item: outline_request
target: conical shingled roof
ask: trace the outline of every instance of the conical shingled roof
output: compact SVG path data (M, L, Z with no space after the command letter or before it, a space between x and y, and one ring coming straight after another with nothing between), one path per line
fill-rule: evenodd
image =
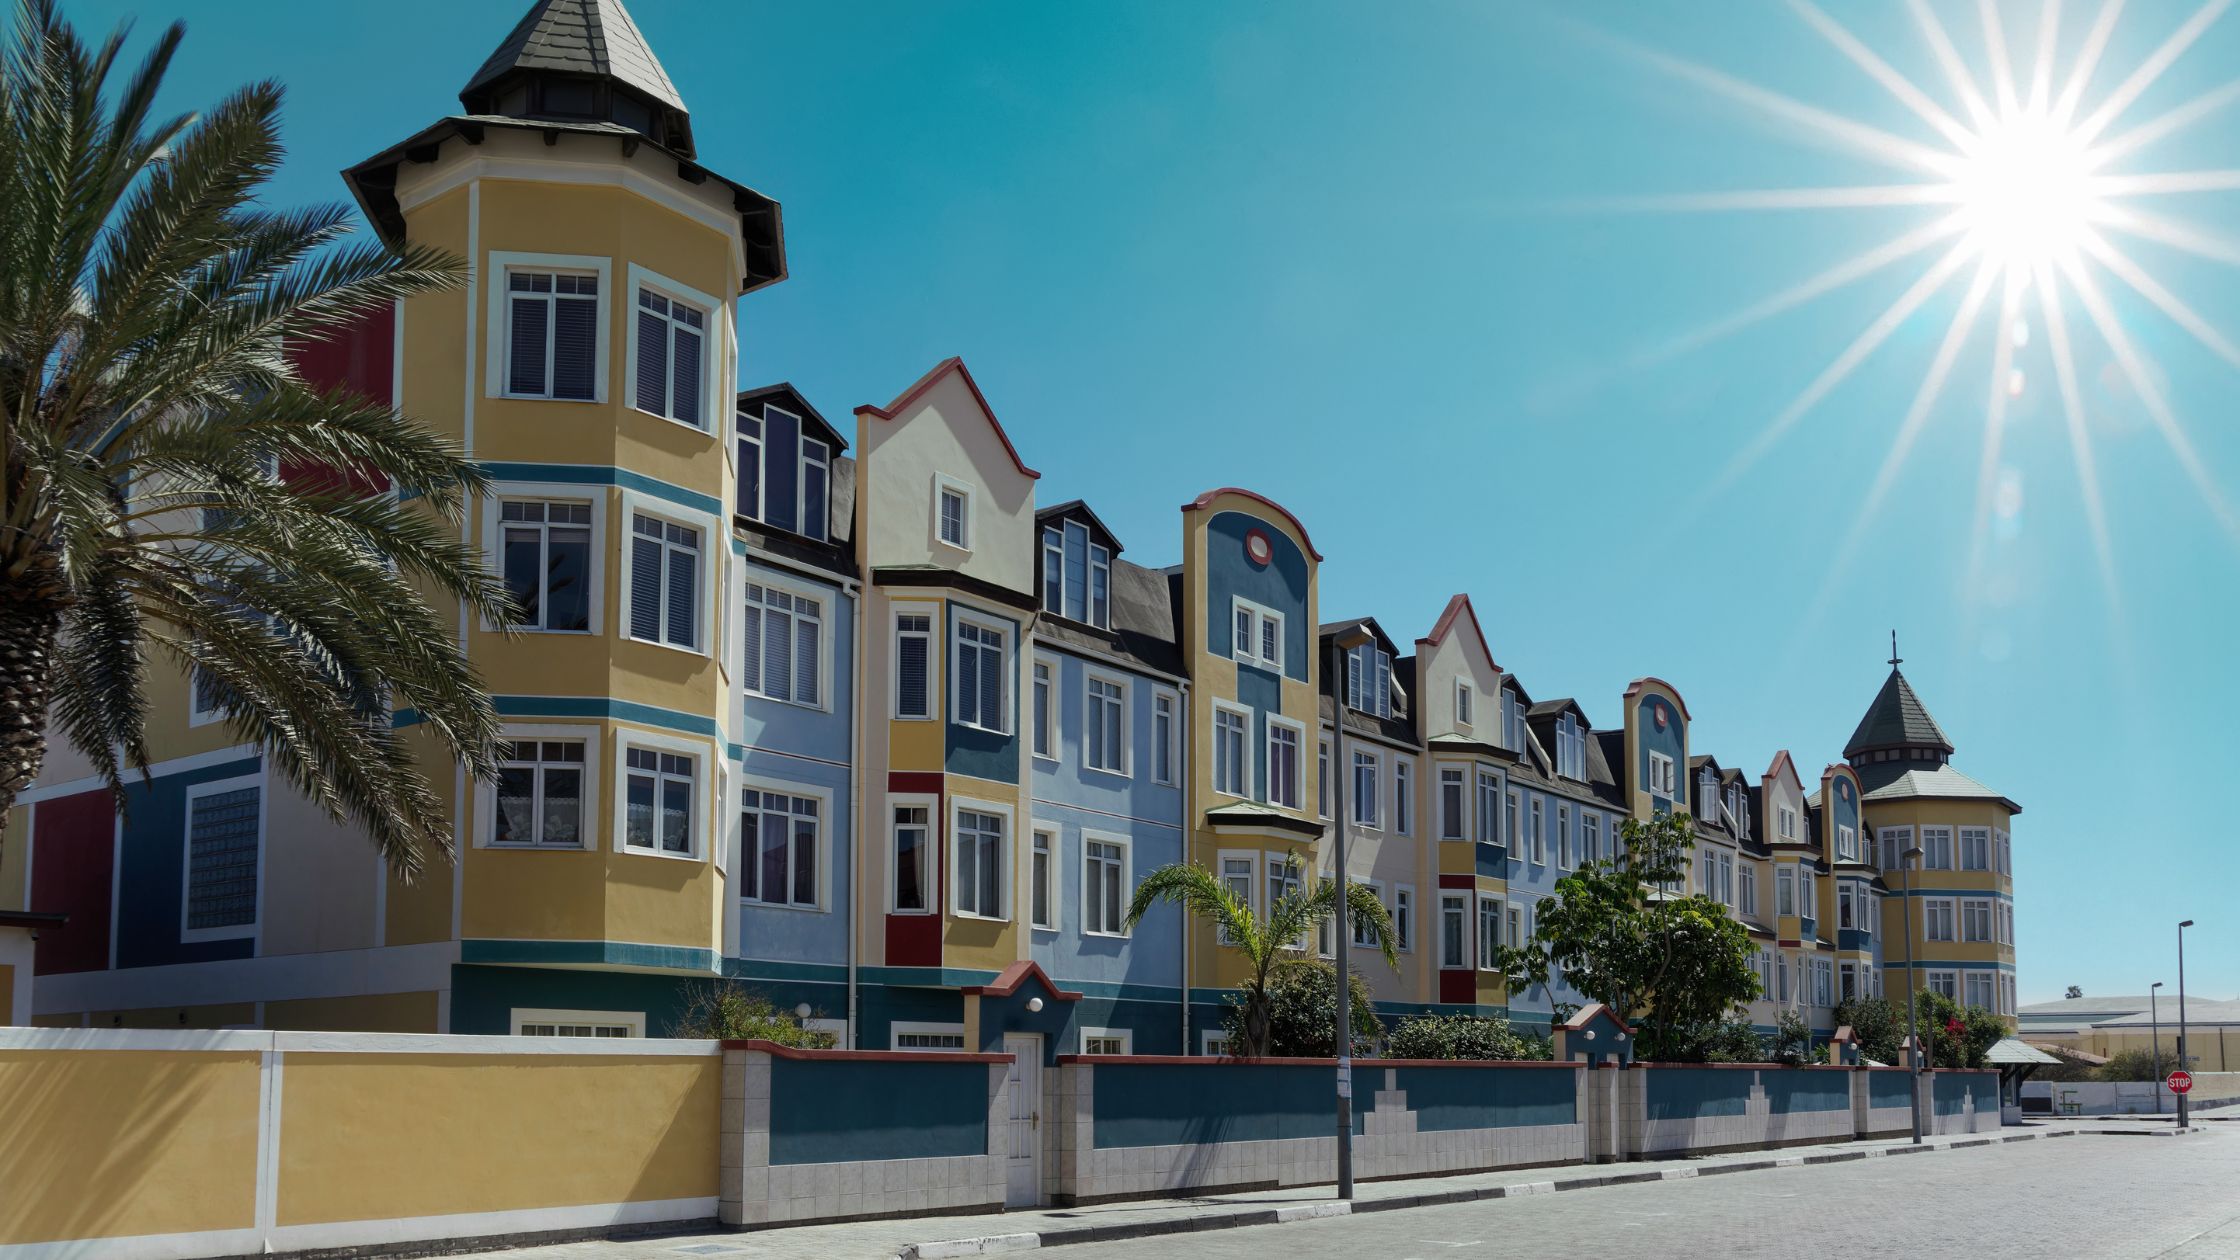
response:
M1849 760L1866 751L1902 747L1935 747L1949 754L1953 747L1901 672L1895 666L1844 748L1844 756Z
M637 26L619 0L538 0L461 91L462 99L515 70L556 71L610 77L682 113L687 107Z

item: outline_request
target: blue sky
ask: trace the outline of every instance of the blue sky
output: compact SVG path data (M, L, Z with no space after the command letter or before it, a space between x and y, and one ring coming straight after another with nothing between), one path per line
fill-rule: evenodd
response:
M1645 209L1625 199L1743 189L1884 184L1918 178L1642 56L1651 48L1925 144L1940 137L1782 4L1597 5L1590 25L1531 4L722 5L636 0L631 8L691 107L703 162L784 202L792 278L741 304L747 382L792 379L831 417L891 396L941 356L963 354L1051 500L1086 496L1146 565L1177 559L1180 503L1214 484L1248 485L1295 509L1325 554L1325 616L1371 613L1403 640L1422 634L1453 591L1472 593L1498 659L1539 698L1573 694L1603 723L1633 676L1669 678L1691 700L1695 748L1757 773L1781 747L1812 770L1832 760L1884 676L1893 626L1912 680L1958 747L1955 765L2025 804L2015 835L2023 1000L2174 984L2173 924L2190 915L2189 991L2240 997L2240 854L2210 790L2232 777L2240 678L2231 661L2240 543L2205 502L2099 335L2071 320L2083 414L2105 503L2115 596L2102 583L2043 325L2032 319L1992 481L2000 508L1972 546L1997 318L1982 318L1848 563L1835 562L1966 287L1947 284L1739 474L1731 463L1936 257L1929 252L1682 354L1659 351L1929 218L1922 206L1708 213ZM516 0L317 6L232 0L194 6L168 104L187 109L255 76L286 82L291 160L271 189L280 204L345 196L335 172L456 108L456 91L519 15ZM2189 436L2204 480L2240 481L2239 370L2103 271L2110 306ZM2220 87L2240 60L2240 15L2226 15L2148 86L2110 134ZM2114 238L2210 325L2240 340L2240 271L2154 243ZM2130 155L2120 171L2240 168L2236 104ZM2124 12L2081 99L2088 114L2193 11L2173 3ZM1858 37L1949 109L1953 94L1901 6L1844 6ZM2211 191L2138 203L2205 228L2232 220L2240 193ZM178 2L73 3L81 27L170 19ZM1972 5L1940 7L1956 47L1986 82L1985 35ZM2065 69L2099 7L2069 0L2055 47ZM2004 5L2013 56L2027 65L2040 7Z

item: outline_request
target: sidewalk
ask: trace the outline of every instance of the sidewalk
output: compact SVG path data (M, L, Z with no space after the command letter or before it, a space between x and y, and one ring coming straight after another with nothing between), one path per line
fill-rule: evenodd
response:
M1351 1205L1331 1199L1329 1185L949 1217L924 1217L727 1233L562 1244L512 1253L523 1260L675 1260L680 1256L783 1260L930 1260L1147 1235L1274 1224L1291 1220L1593 1188L1606 1185L1738 1173L1770 1168L1940 1151L2093 1132L2138 1132L2097 1123L2062 1120L2009 1127L1996 1133L1927 1138L1918 1153L1906 1139L1844 1142L1724 1155L1589 1166L1578 1165L1360 1183Z

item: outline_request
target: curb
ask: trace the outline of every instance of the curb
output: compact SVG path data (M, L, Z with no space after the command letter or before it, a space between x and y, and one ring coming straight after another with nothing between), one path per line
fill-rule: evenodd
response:
M2079 1130L2064 1129L1983 1136L1922 1146L1906 1145L1734 1161L1713 1165L1595 1174L1507 1185L1431 1191L1366 1201L1316 1200L1274 1208L1253 1208L1123 1224L1086 1226L921 1243L901 1249L895 1260L938 1260L1201 1231L1240 1228L1580 1190L1903 1155L1921 1154L2075 1135Z

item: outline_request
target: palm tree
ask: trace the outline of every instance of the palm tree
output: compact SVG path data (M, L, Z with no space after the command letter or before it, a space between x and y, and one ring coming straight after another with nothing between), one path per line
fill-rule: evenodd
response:
M1244 1056L1263 1056L1268 1052L1270 976L1302 950L1308 934L1337 913L1337 883L1324 878L1311 890L1297 889L1297 858L1286 854L1286 872L1293 890L1274 900L1264 918L1209 869L1185 862L1168 864L1151 871L1137 887L1125 923L1130 930L1160 901L1176 901L1191 915L1214 923L1222 943L1243 952L1251 973L1240 985L1244 998ZM1347 883L1346 908L1350 921L1368 926L1386 962L1398 970L1393 925L1384 906L1366 885Z
M189 672L241 739L262 745L273 768L332 816L356 819L395 871L410 876L431 851L448 855L450 821L417 765L440 757L482 778L493 773L497 719L482 684L458 649L457 606L505 620L505 590L461 537L462 510L486 480L458 449L386 406L309 385L290 362L289 347L330 337L371 312L460 282L462 264L438 252L340 240L352 230L346 206L267 210L255 197L281 161L278 84L257 82L198 115L156 119L153 101L184 30L174 23L132 74L117 73L122 29L92 48L43 0L19 0L12 35L0 55L0 731L0 819L44 764L48 724L90 758L113 788L145 765L150 661ZM420 719L400 731L391 714L403 709Z

